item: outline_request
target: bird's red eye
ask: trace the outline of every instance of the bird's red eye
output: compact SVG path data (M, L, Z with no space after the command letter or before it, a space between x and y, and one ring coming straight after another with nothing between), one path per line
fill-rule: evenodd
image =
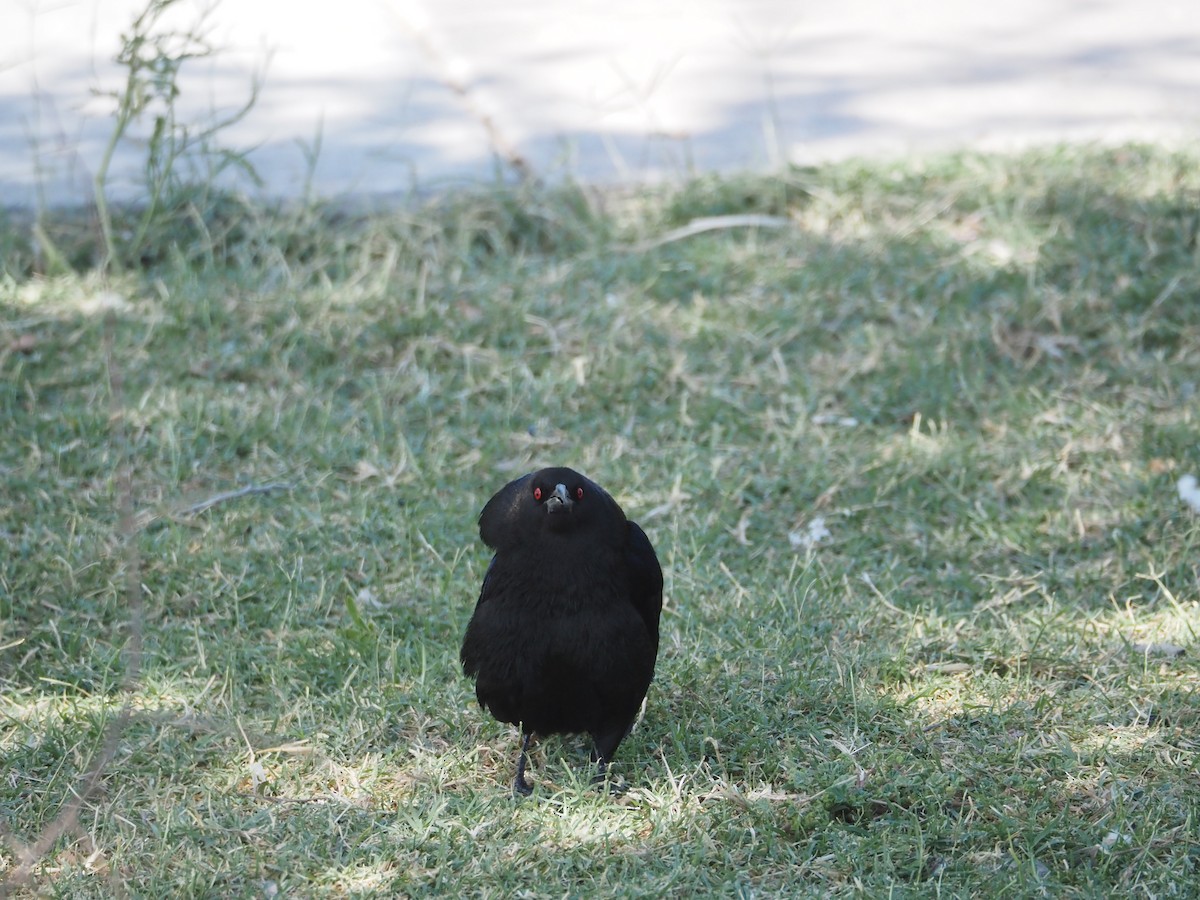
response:
M533 496L536 501L541 501L543 496L543 490L539 487L535 487L533 490Z
M576 499L582 500L584 493L584 489L580 486L575 489Z

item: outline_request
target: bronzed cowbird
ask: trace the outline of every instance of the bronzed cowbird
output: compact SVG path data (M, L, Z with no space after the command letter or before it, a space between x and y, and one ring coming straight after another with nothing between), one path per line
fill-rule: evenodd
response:
M508 483L487 502L479 517L480 537L494 552L460 651L465 674L475 679L478 702L498 720L519 726L523 739L513 787L516 793L529 794L532 789L525 778L526 755L532 735L586 732L591 736L598 780L603 780L608 762L634 723L653 676L658 648L663 579L657 556L647 536L606 491L570 468L546 468Z

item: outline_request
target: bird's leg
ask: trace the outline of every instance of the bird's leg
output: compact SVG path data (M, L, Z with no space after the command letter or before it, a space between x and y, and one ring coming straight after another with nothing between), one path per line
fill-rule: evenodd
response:
M597 772L593 779L593 785L604 785L608 776L608 762L612 757L628 729L623 723L618 727L602 733L593 735L593 744L592 761L597 765ZM616 785L609 783L609 793L618 794L624 791Z
M518 761L516 775L513 784L514 795L529 796L534 788L525 780L525 771L527 760L527 753L532 735L531 731L525 731Z

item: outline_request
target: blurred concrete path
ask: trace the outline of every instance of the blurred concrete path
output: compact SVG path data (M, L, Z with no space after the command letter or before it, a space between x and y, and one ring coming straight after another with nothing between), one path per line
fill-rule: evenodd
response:
M199 124L244 102L257 69L265 79L252 114L221 137L226 147L245 148L273 194L298 195L309 185L321 195L388 193L494 176L497 148L549 176L568 173L593 182L655 178L697 170L758 167L860 155L903 155L961 146L1004 148L1055 140L1191 140L1200 132L1200 9L1193 0L1008 0L999 4L948 0L605 0L346 0L312 7L283 0L226 0L211 9L205 29L220 53L188 64L179 105L186 119ZM122 73L110 62L134 16L148 0L0 0L0 203L65 202L85 199L111 126L111 100L95 94L118 87ZM116 184L132 185L140 152L127 145L113 166ZM170 21L188 24L212 3L180 0Z

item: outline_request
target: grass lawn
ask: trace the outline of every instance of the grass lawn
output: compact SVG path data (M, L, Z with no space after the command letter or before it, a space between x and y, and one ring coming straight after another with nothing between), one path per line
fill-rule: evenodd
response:
M1200 889L1199 524L1175 485L1200 469L1200 154L1131 147L829 166L771 178L729 177L634 193L536 189L460 193L385 214L215 206L201 220L169 220L120 276L93 275L94 236L61 237L48 264L15 222L0 223L0 754L0 877L14 896L994 896L1195 896ZM479 710L456 655L488 558L475 529L480 506L503 482L544 464L572 465L609 489L655 542L666 576L662 648L644 719L617 753L614 770L631 788L619 798L589 789L585 741L544 739L532 755L533 798L509 795L517 735ZM744 213L787 217L788 228L726 228L651 244L697 217Z

